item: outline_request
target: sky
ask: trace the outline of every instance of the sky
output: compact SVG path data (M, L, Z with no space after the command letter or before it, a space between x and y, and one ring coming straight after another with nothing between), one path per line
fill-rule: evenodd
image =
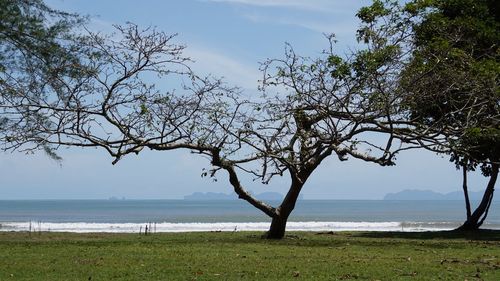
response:
M194 68L197 72L222 76L229 83L236 85L251 93L256 91L260 77L259 64L269 58L283 58L285 43L290 43L298 54L314 57L329 46L324 34L335 33L339 42L336 47L339 53L347 53L356 46L355 33L358 23L354 15L358 9L371 1L305 0L129 0L112 1L92 0L45 0L49 6L56 9L90 16L89 29L105 33L112 32L114 24L134 23L144 27L153 26L168 33L177 33L176 42L187 45L186 54L195 61ZM111 157L102 150L92 149L61 148L58 152L63 158L62 163L52 160L41 152L28 155L21 153L0 153L0 200L21 199L104 199L111 197L124 197L128 199L179 199L194 192L216 192L231 193L232 189L225 174L219 174L217 182L201 177L202 169L210 166L208 161L186 151L163 152L145 151L138 155L129 155L113 166ZM421 150L399 154L395 167L380 167L375 164L356 160L341 162L335 157L329 158L315 171L302 191L305 199L347 199L378 200L388 193L409 189L431 190L443 193L461 190L461 174L446 157ZM285 194L289 180L277 178L269 185L260 185L245 177L242 183L255 193L271 191ZM486 179L477 172L470 174L470 190L482 190L486 184Z

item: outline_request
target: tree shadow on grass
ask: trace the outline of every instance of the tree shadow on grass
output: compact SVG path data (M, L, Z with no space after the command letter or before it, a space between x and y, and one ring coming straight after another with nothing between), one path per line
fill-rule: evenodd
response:
M353 233L353 237L378 238L388 238L411 239L420 239L424 240L437 239L461 239L483 241L500 241L500 230L481 229L476 231L460 231L456 230L446 231L438 231L416 232L365 232Z

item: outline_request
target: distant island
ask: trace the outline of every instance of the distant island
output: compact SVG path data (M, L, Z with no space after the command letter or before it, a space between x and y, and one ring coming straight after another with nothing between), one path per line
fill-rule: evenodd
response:
M202 201L213 200L234 200L238 199L237 193L225 194L227 193L201 192L196 192L189 195L184 196L184 200ZM254 195L257 199L261 200L270 201L281 201L283 198L283 194L276 192L265 192ZM301 199L301 197L298 198Z
M112 196L107 199L111 201L126 200L126 198L124 197L119 198L115 196Z
M409 189L394 193L390 193L386 194L383 200L464 200L464 196L462 191L457 191L444 194L440 193L430 190L423 190ZM475 201L481 200L483 195L483 191L479 191L475 192L473 191L469 191L469 196L470 200ZM498 201L500 197L496 196L493 200Z

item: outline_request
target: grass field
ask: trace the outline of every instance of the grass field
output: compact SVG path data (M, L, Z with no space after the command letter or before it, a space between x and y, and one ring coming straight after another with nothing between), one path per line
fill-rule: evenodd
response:
M167 233L142 236L135 234L85 234L63 233L0 233L0 280L197 280L491 280L500 280L500 231L483 231L475 235L443 232L433 233L379 233L375 232L335 233L291 233L281 241L262 240L259 233L244 232L228 233Z

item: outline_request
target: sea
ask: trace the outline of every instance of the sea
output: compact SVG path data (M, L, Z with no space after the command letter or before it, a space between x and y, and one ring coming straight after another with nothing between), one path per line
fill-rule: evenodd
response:
M172 200L12 200L8 201L0 201L0 231L43 231L89 233L94 232L127 233L139 233L148 227L148 232L238 231L266 231L270 225L270 219L258 210L241 200L207 201ZM426 201L350 200L300 200L291 216L287 225L287 231L403 231L410 232L451 230L460 225L465 219L465 207L463 201ZM483 228L500 229L500 204L493 202ZM278 202L268 202L274 205Z

